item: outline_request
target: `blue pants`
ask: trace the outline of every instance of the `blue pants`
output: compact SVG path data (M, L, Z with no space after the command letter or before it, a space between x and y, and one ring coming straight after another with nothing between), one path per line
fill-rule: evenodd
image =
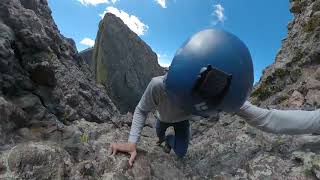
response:
M187 152L189 142L190 138L190 125L188 120L183 121L175 123L167 123L161 122L157 119L156 126L156 131L157 135L160 140L165 139L165 140L178 156L183 157ZM165 136L166 129L171 126L173 126L175 133L175 135L169 135Z

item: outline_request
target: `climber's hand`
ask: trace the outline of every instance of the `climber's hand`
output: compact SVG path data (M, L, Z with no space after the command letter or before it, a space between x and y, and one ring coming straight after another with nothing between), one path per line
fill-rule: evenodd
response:
M110 154L114 155L118 152L122 152L129 153L130 155L129 164L131 168L132 166L137 154L136 148L136 144L128 142L129 143L112 143L110 146Z

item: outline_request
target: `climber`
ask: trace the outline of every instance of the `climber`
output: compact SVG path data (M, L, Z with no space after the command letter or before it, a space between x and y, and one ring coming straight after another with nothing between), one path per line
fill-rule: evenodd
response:
M190 127L189 120L192 115L197 115L207 117L213 112L221 111L232 112L239 109L246 99L253 85L253 68L250 54L247 48L242 41L232 34L219 30L209 29L200 32L191 37L177 52L166 75L153 78L146 89L134 112L131 130L129 136L128 143L115 143L110 145L110 151L114 154L119 151L130 153L129 165L132 166L134 160L137 154L136 149L136 145L138 141L148 113L156 109L159 111L160 116L156 123L156 133L158 137L157 144L165 143L164 148L165 152L169 153L172 149L178 157L182 157L186 154L190 138ZM165 136L166 129L170 126L173 126L175 133Z
M136 144L139 140L141 132L146 120L148 113L156 109L158 110L160 117L156 121L156 133L158 137L157 144L160 145L165 142L163 149L167 153L171 152L171 147L178 156L182 157L186 154L189 142L190 136L190 125L188 120L191 116L191 114L187 113L180 108L176 104L172 103L166 94L164 85L165 77L167 76L159 76L152 79L146 89L141 99L134 112L132 124L130 133L128 143L120 144L111 144L110 148L112 153L114 154L118 151L127 152L131 154L131 157L129 161L129 165L132 166L134 160L137 153L136 150ZM169 135L165 136L166 129L171 126L173 126L176 135Z
M213 113L221 111L235 113L246 120L247 123L266 132L286 134L302 134L319 133L320 129L320 110L312 111L288 110L273 110L263 109L255 106L246 100L251 91L253 84L253 69L251 57L247 48L242 41L235 36L224 31L209 29L200 32L191 37L177 52L166 75L153 78L146 89L140 101L135 110L128 143L119 143L111 144L110 149L113 154L119 151L129 153L131 156L129 162L131 167L137 154L136 145L139 140L148 112L158 109L160 116L156 123L156 131L158 138L157 144L165 143L164 148L165 152L170 152L171 148L178 156L182 157L186 154L190 138L190 125L188 120L194 115L206 117ZM175 131L175 135L169 135L165 136L165 131L169 126L173 126Z

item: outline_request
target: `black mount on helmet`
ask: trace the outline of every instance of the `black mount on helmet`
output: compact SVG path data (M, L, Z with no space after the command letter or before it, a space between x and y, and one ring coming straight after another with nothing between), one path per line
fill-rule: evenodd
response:
M195 95L200 97L206 102L211 104L212 105L218 105L222 100L228 91L229 88L231 83L232 75L225 72L217 68L213 67L210 64L206 66L208 67L203 67L200 71L200 72L192 88L192 92L191 93L194 97Z

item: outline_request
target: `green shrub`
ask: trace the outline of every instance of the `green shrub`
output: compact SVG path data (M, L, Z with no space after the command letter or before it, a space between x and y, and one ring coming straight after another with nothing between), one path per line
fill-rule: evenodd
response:
M89 141L89 137L87 133L83 133L80 137L81 142L86 143Z

